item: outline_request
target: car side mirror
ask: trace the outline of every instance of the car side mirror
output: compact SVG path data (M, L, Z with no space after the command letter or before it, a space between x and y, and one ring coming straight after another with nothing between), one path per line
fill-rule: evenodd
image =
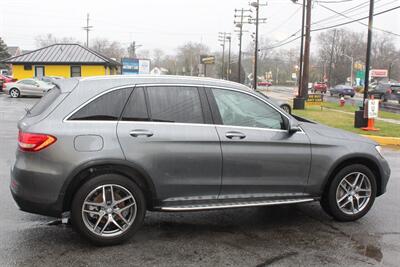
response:
M299 125L295 125L291 123L289 124L289 128L288 130L289 134L293 134L297 132L300 132L301 131L301 127L300 129Z

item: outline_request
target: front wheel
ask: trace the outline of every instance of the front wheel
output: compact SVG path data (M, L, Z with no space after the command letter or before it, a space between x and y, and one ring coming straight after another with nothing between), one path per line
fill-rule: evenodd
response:
M291 107L289 105L285 104L283 105L281 105L281 107L286 113L291 114Z
M71 210L71 221L74 228L91 242L97 245L113 245L121 243L125 241L133 235L142 225L146 210L145 198L141 190L136 184L126 177L116 174L101 174L86 182L76 193L73 200Z
M9 93L12 98L16 98L20 97L20 91L16 88L12 88L9 92Z
M324 194L321 200L321 205L325 211L335 219L339 221L354 221L364 216L369 211L373 204L376 196L377 185L376 184L376 178L370 169L363 165L359 164L355 164L345 167L339 171L330 184Z

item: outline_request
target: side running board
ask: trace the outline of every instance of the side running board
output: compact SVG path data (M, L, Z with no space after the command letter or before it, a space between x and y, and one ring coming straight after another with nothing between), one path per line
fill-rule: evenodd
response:
M245 202L227 202L221 203L199 204L185 205L163 206L159 207L160 210L165 211L187 211L210 210L217 209L234 208L249 207L262 206L279 205L290 204L310 202L315 200L312 198L304 198L300 199L296 199L276 200L249 201Z

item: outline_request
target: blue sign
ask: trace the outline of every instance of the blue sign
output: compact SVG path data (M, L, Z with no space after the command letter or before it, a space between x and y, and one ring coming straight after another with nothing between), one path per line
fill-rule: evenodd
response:
M139 74L139 59L127 58L122 58L122 74L124 75L135 74Z

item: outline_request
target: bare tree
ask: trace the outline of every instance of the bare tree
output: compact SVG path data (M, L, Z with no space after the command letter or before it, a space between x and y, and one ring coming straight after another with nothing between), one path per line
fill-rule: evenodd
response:
M124 52L127 50L126 49L122 47L120 43L115 41L112 41L112 42L107 39L103 38L99 38L91 41L91 49L92 49L110 58L116 59L118 61L127 54Z
M62 44L69 43L81 43L72 37L66 37L58 38L52 34L50 33L49 33L45 35L39 35L35 37L35 41L37 49L38 48L40 48L55 44L60 43L64 43Z

